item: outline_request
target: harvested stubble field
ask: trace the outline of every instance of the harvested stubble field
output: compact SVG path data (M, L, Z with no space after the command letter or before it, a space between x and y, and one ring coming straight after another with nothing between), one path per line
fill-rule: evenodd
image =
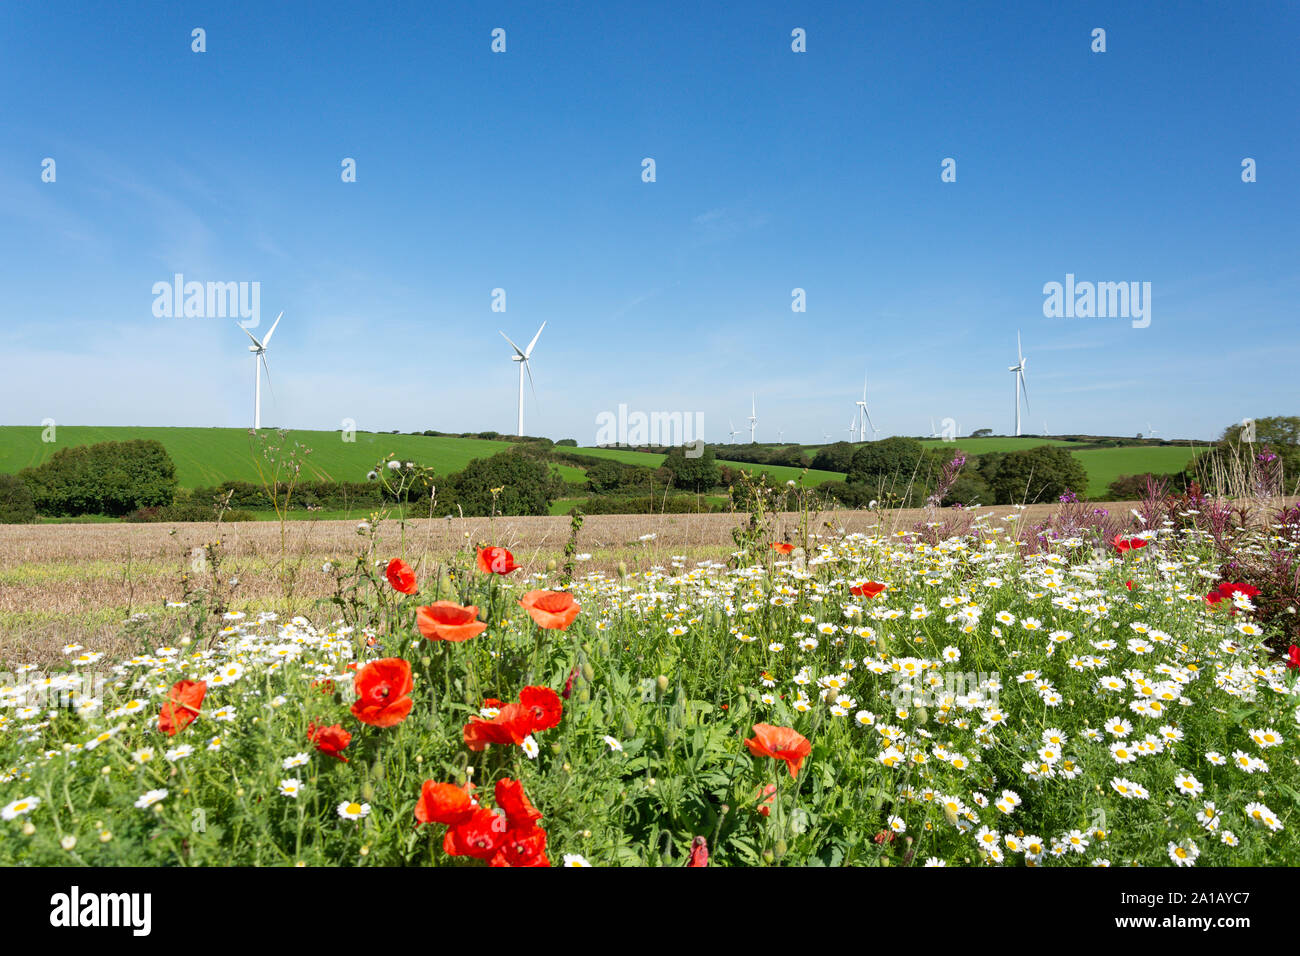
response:
M332 594L333 578L322 569L326 562L350 561L366 544L357 521L293 521L284 528L283 557L293 575L292 600L286 604L281 574L281 527L275 522L143 524L57 524L0 526L0 662L61 660L63 645L73 641L113 654L137 650L122 626L132 614L163 614L165 601L181 599L183 573L207 573L193 563L207 543L221 539L221 579L236 580L230 605L234 610L302 613L313 619L329 616L330 609L318 603ZM738 514L587 515L578 540L578 553L591 555L580 567L585 571L613 570L622 561L630 571L644 570L682 554L689 560L726 559L735 547L730 533L748 518ZM463 545L484 542L508 546L526 568L537 569L562 556L571 523L567 516L407 520L404 531L394 519L380 524L377 553L384 558L403 554L416 568L434 568ZM843 510L818 514L817 521L857 532L876 526L909 528L924 515L923 510L880 512ZM1023 510L1025 520L1034 521L1054 511L1055 505L1031 505ZM778 529L794 529L799 515L781 515ZM1007 505L982 510L1001 518L1015 510ZM1108 503L1109 509L1128 508L1125 504Z

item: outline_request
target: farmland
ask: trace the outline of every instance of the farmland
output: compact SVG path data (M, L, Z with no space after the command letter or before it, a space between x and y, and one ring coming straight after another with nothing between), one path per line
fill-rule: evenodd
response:
M0 473L11 473L46 462L58 449L101 442L152 439L161 442L176 465L179 487L190 489L231 481L259 482L260 449L247 430L212 428L123 428L59 426L55 442L43 442L40 427L0 426ZM360 481L378 461L388 456L415 461L445 475L463 468L476 458L486 458L511 448L508 442L472 438L357 432L346 442L341 431L287 431L283 440L286 447L296 443L311 449L305 478L332 481ZM1165 473L1182 470L1200 449L1190 443L1183 445L1140 445L1120 447L1084 447L1071 451L1088 472L1088 496L1104 496L1108 484L1122 474ZM725 459L725 446L717 446L719 465L766 475L775 483L802 478L808 487L843 479L842 473L782 465L759 465ZM974 455L1030 448L1045 444L1069 447L1078 443L1058 439L990 437L949 442L922 440L926 447L950 447ZM573 490L552 505L552 513L561 514L586 497L586 469L581 466L554 460L548 468ZM664 455L625 449L585 447L555 450L654 468L664 463ZM331 512L328 517L352 517L352 512ZM807 446L810 456L822 446ZM709 501L715 504L724 500L715 496Z

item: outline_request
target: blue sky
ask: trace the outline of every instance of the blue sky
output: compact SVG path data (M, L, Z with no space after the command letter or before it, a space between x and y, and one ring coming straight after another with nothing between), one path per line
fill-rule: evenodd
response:
M1208 438L1242 417L1297 413L1300 192L1292 165L1300 150L1296 4L946 3L567 4L329 4L0 4L0 423L241 426L251 423L252 359L231 319L154 317L152 286L181 272L190 281L259 281L263 330L281 309L263 401L263 424L328 429L351 417L362 430L514 431L517 373L498 328L521 344L548 321L533 358L538 400L526 396L526 432L592 443L602 410L702 412L708 440L725 440L729 418L739 426L758 392L758 440L844 438L866 373L872 418L882 435L928 433L931 419L1010 433L1016 330L1029 357L1027 430ZM1044 318L1044 283L1076 280L1151 282L1150 327L1119 318ZM1256 159L1258 182L1241 182L1242 158ZM957 160L957 182L940 182L943 158ZM357 182L341 182L342 158L357 160ZM791 52L793 28L807 30L807 53ZM1092 28L1106 29L1106 53L1090 51ZM191 51L192 28L206 29L207 53ZM806 289L807 312L791 312L793 288ZM494 27L506 29L506 53L490 51ZM642 182L642 158L655 158L657 182ZM492 289L505 288L507 312L492 312ZM56 182L41 182L43 158L56 160Z

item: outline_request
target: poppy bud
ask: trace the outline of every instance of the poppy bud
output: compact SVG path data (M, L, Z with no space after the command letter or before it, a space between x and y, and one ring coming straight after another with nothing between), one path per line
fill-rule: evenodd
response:
M555 559L551 559L547 561L546 570L551 573L557 569L557 563Z
M589 689L586 685L579 689L578 699L580 703L584 704L589 703L591 698Z
M787 851L787 845L784 839L782 838L776 841L773 850L777 858L783 858Z
M887 654L890 652L890 646L887 635L883 633L881 633L876 636L876 647L878 651Z
M581 672L584 680L589 682L594 680L594 669L590 663L590 662L584 659L581 666Z
M367 780L362 786L361 790L361 794L364 801L373 801L375 798L375 792L371 783Z
M380 758L376 758L371 768L371 774L374 779L382 781L385 777L385 766Z
M667 691L669 685L669 681L666 675L659 675L656 681L656 686L661 694Z
M631 738L635 736L636 732L636 726L630 717L625 717L622 728L623 734L626 738Z
M620 561L617 566L617 571L620 577L626 577L628 573L627 565L624 561Z
M918 707L914 713L918 723L925 724L928 720L928 710L924 707Z
M561 696L566 700L570 699L575 678L579 672L579 669L576 665L571 672L565 683Z
M420 662L422 667L427 668L431 665L431 656L425 655L420 658Z
M769 864L774 863L775 857L771 850L765 850L762 856L765 863Z

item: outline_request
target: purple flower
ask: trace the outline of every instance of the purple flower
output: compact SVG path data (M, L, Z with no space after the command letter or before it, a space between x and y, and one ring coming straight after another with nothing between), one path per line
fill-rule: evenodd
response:
M1071 504L1079 502L1078 501L1077 495L1067 488L1064 493L1059 496L1059 501L1062 503L1067 503Z

